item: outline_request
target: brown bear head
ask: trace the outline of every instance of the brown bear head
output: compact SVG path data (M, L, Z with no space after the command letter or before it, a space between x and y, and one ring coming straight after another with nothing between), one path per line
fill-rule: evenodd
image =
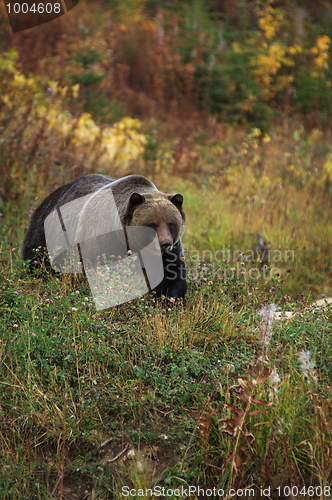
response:
M155 192L142 193L135 192L131 194L127 208L125 219L125 224L131 226L143 226L153 228L156 232L162 253L172 249L172 248L182 237L185 227L186 220L185 215L182 209L183 201L183 196L180 194L165 194L157 191Z

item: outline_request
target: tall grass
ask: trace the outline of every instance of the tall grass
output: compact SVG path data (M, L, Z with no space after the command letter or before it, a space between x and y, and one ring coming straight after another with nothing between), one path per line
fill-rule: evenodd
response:
M203 488L245 488L252 484L258 493L261 486L270 487L272 492L287 485L301 487L316 486L315 498L329 498L318 489L329 484L332 472L330 459L331 439L331 307L297 306L297 315L288 321L272 322L258 314L260 306L268 301L285 306L285 292L275 280L266 291L263 284L249 278L229 279L227 283L221 283L217 273L207 276L203 273L190 282L186 308L145 297L113 309L96 312L86 283L50 277L44 281L28 276L14 249L10 253L4 244L2 249L1 326L1 394L2 429L0 490L3 498L66 498L76 492L80 498L112 498L121 495L123 485L134 489L160 487L175 488L186 484ZM220 276L228 265L223 263L218 270ZM262 329L269 332L262 341Z

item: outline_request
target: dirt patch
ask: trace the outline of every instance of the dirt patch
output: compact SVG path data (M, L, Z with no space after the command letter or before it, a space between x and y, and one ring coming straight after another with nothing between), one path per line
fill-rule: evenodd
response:
M119 485L133 486L133 479L137 480L147 488L159 483L162 479L165 471L173 466L179 459L176 454L174 448L174 443L169 442L166 435L162 435L159 442L152 444L135 444L130 438L120 437L113 437L107 440L100 446L101 462L106 467L113 473Z
M107 439L99 446L100 465L96 468L101 471L106 469L112 474L120 492L123 486L150 488L157 484L161 484L163 480L164 472L172 467L179 459L174 450L174 443L170 441L166 435L161 435L159 439L153 444L135 444L128 436L114 436ZM63 480L59 479L55 488L57 494L56 498L63 500L83 500L92 496L94 488L92 478L84 474L79 477L71 475L66 475ZM181 445L177 448L181 449Z

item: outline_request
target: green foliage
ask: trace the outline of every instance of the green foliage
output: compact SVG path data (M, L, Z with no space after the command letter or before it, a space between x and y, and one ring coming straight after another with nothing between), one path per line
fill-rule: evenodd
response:
M100 123L112 123L119 120L125 116L123 106L115 99L110 99L106 98L100 84L105 78L109 76L110 72L102 72L99 63L103 56L94 49L88 49L84 51L77 51L69 60L77 63L80 73L67 75L67 77L74 85L79 84L81 88L81 97L84 101L83 107L85 111L89 113Z
M88 69L89 65L96 63L100 60L101 56L95 49L89 49L85 52L79 51L77 51L75 55L70 58L72 60L80 64L85 70Z
M88 86L98 82L106 76L107 75L97 75L94 71L90 70L88 70L83 73L85 74L75 75L70 75L69 78L72 82L73 84L77 84L85 86Z
M296 86L296 100L295 107L301 112L308 114L313 111L318 111L321 118L319 123L324 124L331 111L331 91L329 86L327 86L326 78L318 78L312 75L310 71L306 72L304 71L300 78L298 83Z
M275 111L265 103L257 101L259 90L253 79L247 78L253 68L247 53L236 53L230 51L224 55L224 63L212 62L202 65L197 65L195 76L197 84L200 90L200 96L201 106L207 105L210 112L219 116L219 119L236 123L253 123L260 127L264 127L267 122L273 118Z

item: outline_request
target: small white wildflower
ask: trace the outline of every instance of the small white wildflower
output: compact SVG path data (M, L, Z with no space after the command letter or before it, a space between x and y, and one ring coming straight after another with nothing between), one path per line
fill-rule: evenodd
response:
M281 382L281 379L278 372L276 368L274 368L271 373L269 378L271 387L274 387ZM277 390L276 392L278 392Z
M268 346L270 343L272 335L272 322L274 314L276 313L277 307L274 303L263 306L260 310L259 313L263 320L260 327L260 335L261 333L260 340L262 346Z
M318 380L315 370L315 363L310 360L311 356L311 351L307 350L309 351L300 351L297 355L298 359L300 363L300 368L304 376L308 379L308 383L310 383L310 380L317 382Z
M276 398L276 394L279 393L279 389L278 386L281 381L281 379L278 372L276 368L274 368L271 372L270 376L269 377L269 381L271 390L269 394L271 400Z

